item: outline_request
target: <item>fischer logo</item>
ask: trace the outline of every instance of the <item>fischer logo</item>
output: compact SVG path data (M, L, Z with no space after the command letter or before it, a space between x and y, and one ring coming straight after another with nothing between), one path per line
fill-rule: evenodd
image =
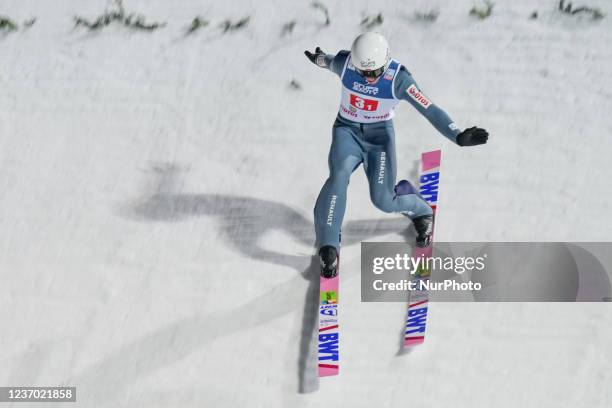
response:
M406 91L408 95L426 109L431 105L431 104L430 100L423 95L413 83Z
M378 101L364 98L354 94L350 94L350 105L358 109L368 111L373 111L377 110L378 106Z
M353 85L352 89L359 92L371 95L377 95L379 91L378 87L371 86L367 86L359 83L360 82L354 82Z
M433 172L428 174L424 174L420 176L420 193L423 198L428 202L432 202L433 203L437 202L439 177L440 172Z
M378 183L380 184L384 184L384 180L386 163L386 152L382 151L380 155L380 164L378 178Z
M327 221L327 225L332 226L334 212L337 196L335 195L333 195L330 202L330 205L328 213Z

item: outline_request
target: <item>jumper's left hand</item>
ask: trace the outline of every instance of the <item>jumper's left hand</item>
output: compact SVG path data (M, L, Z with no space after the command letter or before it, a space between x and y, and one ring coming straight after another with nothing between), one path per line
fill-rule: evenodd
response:
M471 146L483 144L487 143L489 134L486 130L481 128L475 127L470 128L466 129L457 136L457 144L460 146Z

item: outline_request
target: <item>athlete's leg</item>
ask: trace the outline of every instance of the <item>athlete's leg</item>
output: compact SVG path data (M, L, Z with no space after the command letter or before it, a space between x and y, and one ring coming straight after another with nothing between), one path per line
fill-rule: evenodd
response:
M367 161L365 166L370 188L370 197L375 206L385 212L398 212L413 218L432 214L431 208L420 196L417 192L404 188L398 191L398 195L394 190L396 179L396 159L394 131L392 122L388 122L368 129L365 139L369 142L368 146Z
M339 249L341 227L346 205L346 194L350 176L363 160L362 149L355 139L353 131L349 126L335 124L332 133L332 141L328 161L330 174L319 195L314 209L315 227L317 243L317 247L331 245Z

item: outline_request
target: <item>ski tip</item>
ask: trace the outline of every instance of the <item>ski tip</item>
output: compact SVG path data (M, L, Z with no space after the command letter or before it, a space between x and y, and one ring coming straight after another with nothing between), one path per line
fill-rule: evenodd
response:
M339 373L339 366L337 365L325 364L319 364L319 369L318 367L319 373L318 377L333 376L338 375Z
M423 171L426 171L440 166L441 158L441 150L432 151L423 153L421 159L422 163L422 167Z

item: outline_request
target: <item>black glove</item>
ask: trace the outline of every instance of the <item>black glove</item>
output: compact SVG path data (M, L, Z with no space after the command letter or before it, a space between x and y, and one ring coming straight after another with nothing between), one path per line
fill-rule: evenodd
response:
M488 137L488 132L484 129L476 127L473 127L466 129L458 135L456 141L459 146L471 146L483 144L487 143Z
M315 53L311 53L311 52L307 50L304 52L307 58L313 63L319 66L324 68L328 68L329 66L325 59L326 54L320 47L316 47Z

